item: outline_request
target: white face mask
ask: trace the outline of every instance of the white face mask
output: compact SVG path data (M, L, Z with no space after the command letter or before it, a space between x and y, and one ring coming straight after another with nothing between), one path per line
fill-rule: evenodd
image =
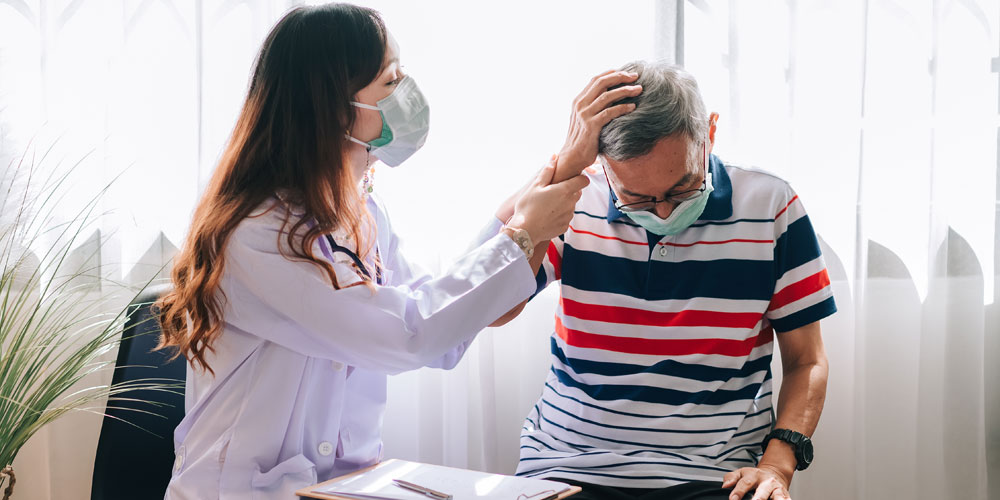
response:
M406 75L390 95L378 101L375 106L357 102L350 103L357 107L379 111L383 122L382 135L368 144L347 134L347 139L366 147L368 151L388 166L397 167L422 147L428 134L430 115L428 103L413 79Z

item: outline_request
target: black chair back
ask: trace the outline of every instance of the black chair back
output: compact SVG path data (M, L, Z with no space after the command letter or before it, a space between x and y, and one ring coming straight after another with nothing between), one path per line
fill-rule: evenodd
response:
M184 395L158 391L143 390L127 393L123 397L163 403L171 406L155 407L141 402L119 401L108 404L100 435L95 462L91 500L111 500L162 499L171 476L174 459L173 431L184 416ZM148 378L173 379L183 383L186 376L186 362L183 356L169 362L169 352L153 351L158 342L159 328L157 319L151 315L151 305L168 287L149 288L129 306L136 308L125 327L112 383ZM129 410L129 408L155 413L155 415Z

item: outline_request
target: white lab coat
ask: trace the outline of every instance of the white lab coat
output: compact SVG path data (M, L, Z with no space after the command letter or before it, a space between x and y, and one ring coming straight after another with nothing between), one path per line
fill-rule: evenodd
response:
M387 375L426 366L450 368L457 364L474 335L535 291L535 280L524 254L506 235L497 235L498 224L483 233L481 244L461 258L447 273L436 278L416 270L399 252L399 242L380 203L372 196L367 203L377 226L377 242L387 282L373 293L363 285L334 290L321 269L311 263L290 261L278 253L278 233L286 208L281 204L260 216L260 210L240 224L227 243L222 289L227 299L223 329L208 360L215 376L187 366L186 415L175 431L176 461L165 499L292 499L294 490L376 463L381 457L381 426L386 397ZM341 284L360 281L346 253L331 253ZM330 249L322 237L314 254L324 256ZM334 234L337 243L343 245L344 237Z

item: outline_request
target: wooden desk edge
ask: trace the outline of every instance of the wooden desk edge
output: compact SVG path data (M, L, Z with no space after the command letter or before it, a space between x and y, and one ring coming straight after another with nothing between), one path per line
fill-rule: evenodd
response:
M354 500L350 498L328 494L315 492L315 490L322 488L326 485L334 483L356 475L362 474L382 465L388 464L396 460L391 459L354 472L337 477L321 483L297 490L295 494L301 497L329 500ZM558 500L567 498L581 491L580 486L571 486L568 490L560 494Z

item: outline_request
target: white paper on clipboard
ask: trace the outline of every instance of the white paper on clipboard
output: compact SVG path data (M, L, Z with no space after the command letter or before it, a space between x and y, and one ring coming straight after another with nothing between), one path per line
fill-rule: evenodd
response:
M313 490L315 492L362 500L428 500L427 496L395 485L392 479L402 479L452 496L454 500L542 500L559 494L570 489L568 484L547 480L515 477L398 460L381 464L374 469Z

